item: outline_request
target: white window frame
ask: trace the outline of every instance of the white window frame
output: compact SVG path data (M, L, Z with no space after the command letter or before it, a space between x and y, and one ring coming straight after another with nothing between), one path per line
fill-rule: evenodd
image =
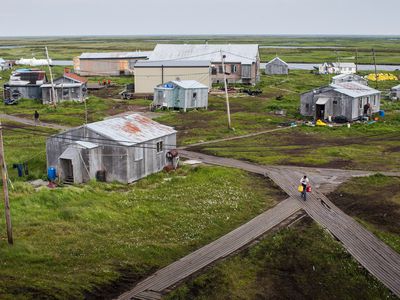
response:
M139 161L143 159L144 157L144 149L140 146L138 146L133 149L135 149L134 154L134 159L135 161Z
M164 151L163 148L164 144L163 146L163 141L158 141L156 144L156 150L158 154L163 152Z

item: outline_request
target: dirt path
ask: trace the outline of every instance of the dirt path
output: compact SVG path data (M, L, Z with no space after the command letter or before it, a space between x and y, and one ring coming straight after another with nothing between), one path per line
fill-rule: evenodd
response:
M0 119L16 122L32 126L36 126L34 120L32 120L15 116L10 115L6 114L0 114ZM66 129L72 128L71 127L50 123L42 122L40 121L37 125L37 126L51 128L51 129L62 130L68 130Z

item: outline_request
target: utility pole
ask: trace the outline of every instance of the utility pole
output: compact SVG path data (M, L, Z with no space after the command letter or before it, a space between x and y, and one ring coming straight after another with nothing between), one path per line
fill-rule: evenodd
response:
M48 49L46 45L45 48L47 59L49 71L51 84L51 89L52 97L51 97L54 108L56 108L57 104L56 105L55 95L55 91L52 72L50 65L50 60L48 52Z
M356 57L355 55L356 63L356 73L358 73L358 49L356 49Z
M378 88L378 80L377 71L376 58L375 49L372 49L373 59L374 63L375 77L375 88Z
M8 183L7 181L8 177L7 173L7 169L5 161L4 153L3 138L3 128L0 120L0 167L2 175L3 191L4 196L5 214L7 233L8 242L11 246L13 243L13 237L12 230L11 217L9 201L8 187Z
M229 99L228 91L226 74L225 65L225 60L226 56L222 54L222 50L220 50L221 56L222 67L224 76L224 84L226 99L226 103L228 119L228 128L231 129L232 129L231 122L230 110Z

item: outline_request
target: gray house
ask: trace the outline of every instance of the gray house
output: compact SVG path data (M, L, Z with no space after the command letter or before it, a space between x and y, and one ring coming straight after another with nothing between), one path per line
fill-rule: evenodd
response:
M154 90L154 95L153 106L157 107L176 108L183 109L185 112L187 109L198 108L208 108L208 87L194 80L183 80L181 81L171 81L161 85L157 86Z
M18 100L22 98L29 99L41 99L42 95L40 86L47 81L46 75L44 71L35 69L18 69L11 74L9 82L4 84L4 99Z
M398 85L393 87L392 86L390 93L390 98L392 99L396 99L394 100L400 99L400 85Z
M165 126L138 114L133 114L128 116L115 118L89 124L66 131L52 136L46 141L47 167L55 167L59 177L63 182L79 183L86 182L91 179L97 179L109 182L116 181L124 183L130 183L161 170L168 165L176 147L176 131L171 127Z
M82 102L87 96L87 82L88 80L73 73L65 73L63 76L54 80L55 98L57 103L65 101L77 101ZM42 100L43 104L48 104L52 102L51 92L52 92L52 84L44 84L41 86L42 92Z
M268 75L287 75L289 71L289 65L278 57L275 58L267 63L265 67L265 74Z
M341 74L333 77L332 78L332 83L335 84L346 82L355 82L368 86L368 80L356 74Z
M369 106L367 113L369 114L378 112L380 108L380 104L381 92L372 88L356 82L343 82L336 84L331 84L327 86L312 90L301 95L301 104L300 111L303 116L308 116L313 117L316 119L328 119L330 117L334 118L338 116L344 116L350 121L356 120L364 115L364 110Z

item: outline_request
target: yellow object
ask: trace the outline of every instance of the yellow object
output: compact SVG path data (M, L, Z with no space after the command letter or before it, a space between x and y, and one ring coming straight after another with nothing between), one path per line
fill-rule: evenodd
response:
M303 186L301 185L298 186L298 191L301 192L303 192Z
M397 76L393 74L389 73L380 73L376 75L373 73L372 73L368 75L367 78L370 81L394 81L398 80Z
M327 124L319 119L318 119L316 123L317 126L327 126Z

